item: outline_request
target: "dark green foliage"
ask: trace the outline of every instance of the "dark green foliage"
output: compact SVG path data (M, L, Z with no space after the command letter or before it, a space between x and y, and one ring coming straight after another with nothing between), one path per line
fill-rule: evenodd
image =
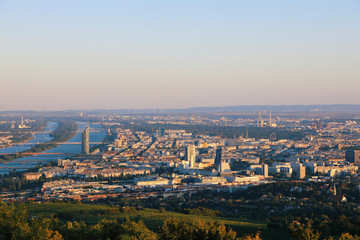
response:
M0 240L6 240L10 239L17 240L59 240L63 239L76 240L123 239L144 240L157 240L157 235L148 229L142 221L132 221L128 218L123 221L121 221L114 219L103 219L94 225L88 225L83 222L71 221L63 222L57 219L53 219L37 217L29 219L28 214L24 207L11 204L7 204L1 201L0 204Z
M223 214L220 211L202 207L199 207L195 208L187 208L183 210L184 213L193 215L202 216L220 216Z
M29 220L27 212L23 206L16 206L12 204L7 204L1 201L0 202L0 240L6 240L10 239L15 240L59 240L63 239L59 233L51 229L51 220L47 219L37 219L37 218Z
M159 235L160 240L201 240L205 239L210 240L236 240L236 232L230 229L226 229L224 225L213 222L207 223L202 220L192 220L187 222L183 221L180 221L176 218L166 219L160 230Z
M312 223L313 222L309 221L305 224L301 224L296 222L294 222L291 224L290 225L290 232L293 237L294 240L318 240L320 237L320 233L312 228Z

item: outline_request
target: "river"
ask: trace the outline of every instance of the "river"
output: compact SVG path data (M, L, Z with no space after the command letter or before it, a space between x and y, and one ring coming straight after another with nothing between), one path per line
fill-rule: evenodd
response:
M0 175L7 174L11 171L22 171L35 166L39 164L43 164L47 162L56 161L59 157L61 158L70 157L67 155L38 155L36 156L32 156L20 158L10 161L6 163L0 163ZM81 153L81 144L78 143L81 142L81 132L85 129L88 124L81 122L77 122L78 126L78 133L71 139L65 144L60 145L55 148L46 151L43 153L59 153L76 154ZM57 126L57 122L49 122L44 131L38 134L33 135L33 140L31 140L34 144L48 141L52 139L49 135L49 132L55 130ZM101 124L90 124L90 142L102 142L106 134L106 133ZM1 152L5 153L19 152L21 146L12 146L12 147L1 149ZM29 149L28 145L23 145ZM94 144L90 144L91 147ZM45 133L46 130L48 133Z
M2 149L0 149L0 153L14 153L24 151L29 149L34 145L39 143L43 143L52 140L52 137L50 137L49 133L54 131L58 126L58 123L56 122L48 122L48 123L44 130L43 131L33 135L33 139L27 142L25 143L27 144L17 144L13 146Z

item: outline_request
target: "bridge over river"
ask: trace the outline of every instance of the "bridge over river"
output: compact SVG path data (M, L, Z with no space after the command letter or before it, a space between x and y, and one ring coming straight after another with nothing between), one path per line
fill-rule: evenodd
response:
M17 153L0 153L0 156L3 155L18 154L26 156L30 156L45 155L71 155L80 154L78 153L60 153L44 152L35 153L27 152L23 153L19 152Z
M69 142L54 142L54 144L62 145L65 144L81 144L81 142L73 142L67 141ZM34 143L24 143L18 144L18 143L14 145L34 145ZM104 142L90 142L89 144L93 145L97 144L101 144ZM38 144L41 142L37 143ZM49 143L51 143L50 141Z
M17 171L21 171L31 167L53 161L57 161L58 158L66 157L67 156L81 154L82 151L81 146L81 142L82 138L81 134L84 129L88 126L88 123L78 122L78 130L76 134L73 138L66 142L57 142L57 146L54 148L43 152L37 153L25 153L20 155L21 157L11 161L4 162L0 162L0 175L8 174L10 169ZM31 145L35 145L38 143L42 143L47 142L53 140L49 135L49 133L56 129L58 123L50 122L45 130L46 131L33 135L34 139L28 143L20 145L11 146L0 150L0 155L14 154L22 152L30 149ZM94 124L90 124L90 147L98 144L102 144L105 137L106 133L101 124L96 124L92 123Z

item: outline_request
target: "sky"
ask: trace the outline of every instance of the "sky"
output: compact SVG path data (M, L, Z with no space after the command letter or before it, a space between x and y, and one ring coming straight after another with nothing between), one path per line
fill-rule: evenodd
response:
M26 0L10 1L0 0L0 111L11 110L123 109L132 108L182 108L204 106L263 105L319 104L360 104L360 0L293 0L221 0L142 0L114 1L70 0L54 1L42 0L30 1Z

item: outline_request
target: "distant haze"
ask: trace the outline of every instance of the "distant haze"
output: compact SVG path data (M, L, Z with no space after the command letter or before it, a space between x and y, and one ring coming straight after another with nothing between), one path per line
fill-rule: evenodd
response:
M275 105L304 104L360 104L360 0L341 1L327 0L312 1L266 0L242 1L189 0L77 1L27 1L0 1L0 111L11 110L113 109L140 108L184 108L202 106Z

